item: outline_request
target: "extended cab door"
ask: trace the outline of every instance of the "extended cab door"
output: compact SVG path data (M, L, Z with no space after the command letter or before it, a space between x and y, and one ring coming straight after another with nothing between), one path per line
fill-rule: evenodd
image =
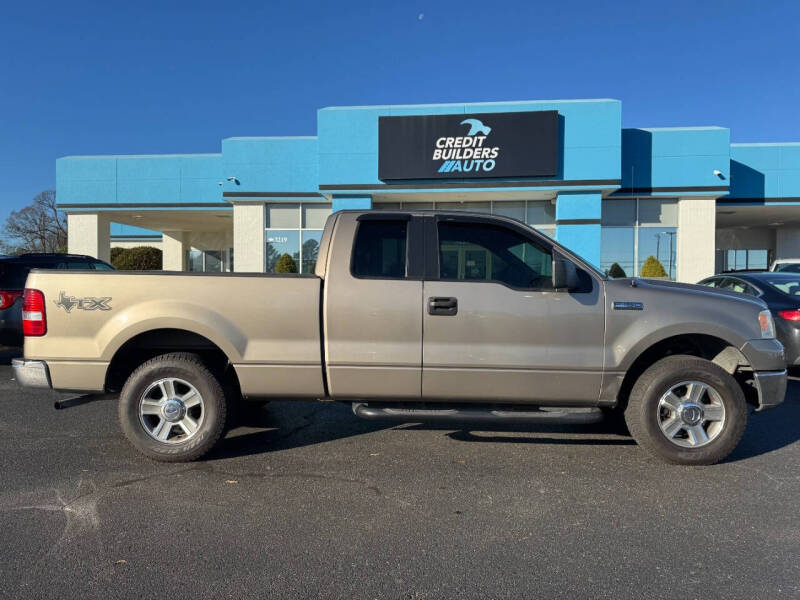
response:
M557 291L552 288L553 247L547 240L521 225L477 217L453 217L437 216L426 222L426 247L434 250L426 254L422 392L424 398L475 401L505 401L539 403L580 402L595 404L598 400L602 376L604 332L604 305L601 283L584 270L579 271L583 288L576 292Z
M323 313L325 337L325 355L329 394L336 398L419 399L421 390L422 329L422 221L402 213L375 213L341 213L336 220L324 283Z

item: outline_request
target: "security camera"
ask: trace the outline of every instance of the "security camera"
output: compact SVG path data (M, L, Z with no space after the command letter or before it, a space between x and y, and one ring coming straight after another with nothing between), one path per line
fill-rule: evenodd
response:
M235 177L227 177L227 181L230 182L238 183L238 179Z
M713 172L714 175L720 177L722 177L723 173L720 170L716 169Z

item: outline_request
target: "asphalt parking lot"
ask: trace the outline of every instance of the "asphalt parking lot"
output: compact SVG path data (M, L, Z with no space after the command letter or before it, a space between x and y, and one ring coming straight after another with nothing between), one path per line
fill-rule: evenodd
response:
M216 453L194 464L158 464L139 456L120 435L113 399L55 411L53 393L17 389L8 365L0 367L0 596L9 598L288 597L351 598L800 598L800 381L792 382L786 404L773 411L753 416L740 448L722 465L700 468L666 466L649 457L629 439L606 426L469 431L413 426L384 426L355 419L347 405L275 402L256 413L249 426L232 430Z

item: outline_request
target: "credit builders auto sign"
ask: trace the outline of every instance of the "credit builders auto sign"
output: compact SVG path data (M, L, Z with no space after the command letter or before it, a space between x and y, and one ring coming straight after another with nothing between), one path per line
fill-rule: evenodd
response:
M558 111L415 116L379 117L379 180L533 177L556 176L558 169Z

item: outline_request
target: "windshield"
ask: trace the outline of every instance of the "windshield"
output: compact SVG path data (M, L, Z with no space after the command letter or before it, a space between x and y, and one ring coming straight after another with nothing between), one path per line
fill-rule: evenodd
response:
M777 272L796 273L800 273L800 263L780 263L776 265L775 270Z

